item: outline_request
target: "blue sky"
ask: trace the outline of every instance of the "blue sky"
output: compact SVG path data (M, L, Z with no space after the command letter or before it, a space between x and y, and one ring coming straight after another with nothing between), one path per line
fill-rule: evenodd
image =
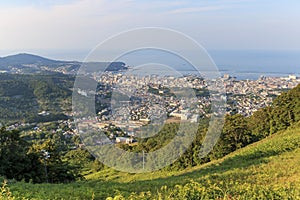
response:
M12 0L0 2L0 22L1 26L0 35L0 52L4 54L19 51L42 50L46 51L89 50L93 48L100 42L113 35L123 31L139 27L149 26L170 28L187 34L208 49L249 49L290 50L300 50L300 0L228 0L170 1L122 0L51 0Z

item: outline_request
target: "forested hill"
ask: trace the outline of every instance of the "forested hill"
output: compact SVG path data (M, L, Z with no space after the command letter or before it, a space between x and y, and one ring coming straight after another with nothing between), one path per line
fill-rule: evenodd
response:
M27 65L33 64L42 65L58 65L59 63L63 64L64 63L72 63L70 62L64 61L60 61L48 59L40 56L30 54L22 53L23 54L12 55L5 57L0 58L0 66L3 67L8 66Z
M49 121L61 119L65 119L67 114L71 111L71 101L72 89L74 81L74 77L60 74L50 75L24 75L0 74L0 121L4 124L15 122L30 122ZM43 111L47 111L48 115L46 117L38 114Z
M23 53L21 54L13 55L4 57L0 57L0 71L10 73L27 73L25 74L35 73L58 72L70 74L75 74L82 65L82 62L74 61L66 61L54 60L35 55ZM118 71L127 69L126 64L122 62L88 62L84 65L88 65L89 69L92 69L100 71Z

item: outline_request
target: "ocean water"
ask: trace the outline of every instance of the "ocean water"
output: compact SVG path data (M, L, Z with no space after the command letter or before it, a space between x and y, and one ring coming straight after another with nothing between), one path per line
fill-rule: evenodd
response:
M300 76L300 51L273 51L251 50L211 50L207 52L216 65L221 75L228 74L237 78L238 79L250 79L254 80L259 78L260 76L279 77L285 77L291 74L298 76ZM147 49L138 51L131 52L120 57L118 60L123 61L130 66L140 66L135 69L141 74L168 74L171 67L181 74L198 74L198 72L190 63L179 56L165 51L159 50ZM202 59L203 57L195 55L193 56L197 59ZM160 68L156 63L161 64ZM146 66L145 63L150 63ZM151 68L151 62L153 67Z
M278 77L287 76L291 74L295 75L300 76L300 51L278 51L246 50L234 50L212 51L214 50L208 52L222 73L227 73L240 79L256 79L262 75L274 77Z
M300 77L300 50L296 51L250 50L207 50L207 52L213 61L217 66L218 69L221 74L229 74L236 77L239 79L257 79L262 75L266 76L277 77L287 76L293 74ZM122 61L131 66L140 66L146 63L156 63L173 68L181 74L193 74L197 72L193 66L191 66L189 62L169 52L161 50L145 49L137 51L133 51L119 57L116 61ZM83 61L89 53L89 50L32 50L27 53L31 53L43 56L51 59L64 60L70 60ZM153 68L149 68L150 65L145 65L143 70L144 70L146 74L153 73L167 74L171 71L168 67ZM0 52L2 56L22 52ZM200 55L194 55L197 59ZM106 60L98 60L101 61L108 61ZM141 68L136 69L141 71ZM194 54L192 51L190 54ZM146 70L145 67L149 67Z

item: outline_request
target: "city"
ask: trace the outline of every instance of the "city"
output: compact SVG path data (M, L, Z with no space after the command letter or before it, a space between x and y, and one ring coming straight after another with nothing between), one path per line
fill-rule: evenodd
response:
M107 136L115 142L131 143L134 141L134 134L139 133L142 127L149 124L154 125L160 125L164 123L187 121L193 123L197 123L200 118L208 118L213 114L210 109L211 103L210 91L208 89L208 83L203 79L193 75L179 77L150 75L146 76L130 75L123 75L120 73L106 72L100 75L93 75L93 77L102 87L95 92L79 90L78 93L84 96L92 95L96 95L96 100L102 109L98 110L96 119L87 116L83 119L78 119L82 124L89 125L104 131L117 127L119 129L115 133L109 132ZM295 87L300 83L300 79L292 75L288 77L261 77L257 80L235 80L237 79L226 74L218 81L225 87L227 100L226 109L226 114L232 115L236 114L240 114L246 117L250 116L256 111L271 105L274 99L282 93ZM187 94L187 89L193 89ZM192 95L187 99L188 95Z

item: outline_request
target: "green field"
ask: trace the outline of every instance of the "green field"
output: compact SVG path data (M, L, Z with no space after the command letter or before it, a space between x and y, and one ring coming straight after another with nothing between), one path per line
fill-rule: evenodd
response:
M219 160L197 167L178 172L168 172L164 171L142 174L131 174L119 172L109 169L96 173L85 176L87 180L68 184L34 184L10 181L8 184L13 197L17 199L60 199L105 199L110 196L116 197L113 199L157 199L300 199L300 125L299 123L285 131L279 132L263 140L248 146L233 153Z

